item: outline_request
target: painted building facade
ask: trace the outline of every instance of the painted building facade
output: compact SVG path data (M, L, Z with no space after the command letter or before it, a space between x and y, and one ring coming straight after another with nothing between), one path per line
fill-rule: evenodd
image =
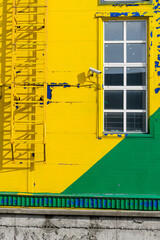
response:
M51 1L35 0L1 1L1 85L0 114L1 118L0 127L0 205L5 206L68 207L85 208L160 210L160 182L159 178L160 166L160 113L159 109L160 95L159 91L160 31L160 5L159 0L139 2L116 2L92 0L83 0L79 1L71 0ZM90 67L100 70L100 74L89 72Z

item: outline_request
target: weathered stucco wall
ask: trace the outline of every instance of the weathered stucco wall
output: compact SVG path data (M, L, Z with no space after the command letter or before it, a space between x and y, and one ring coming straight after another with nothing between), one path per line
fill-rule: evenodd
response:
M21 215L0 215L0 239L11 240L73 240L111 240L144 240L156 240L160 239L160 218L137 218L95 217L83 217L61 216L43 216Z

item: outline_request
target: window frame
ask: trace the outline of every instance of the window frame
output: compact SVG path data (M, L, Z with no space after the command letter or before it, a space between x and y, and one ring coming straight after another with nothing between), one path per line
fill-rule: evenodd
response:
M104 21L113 20L133 20L133 16L129 13L127 17L123 17L125 16L121 15L118 17L110 17L110 11L106 12L96 13L98 24L98 58L97 67L102 73L97 76L97 79L99 87L98 89L97 96L98 101L97 108L97 112L98 116L97 121L97 137L98 139L112 137L118 137L125 138L123 137L136 138L153 138L153 120L151 123L148 119L148 133L140 134L142 133L122 134L118 133L118 134L111 133L109 134L104 132L103 129L103 44L103 33L104 35L103 23ZM148 84L148 118L153 114L153 105L151 109L152 99L152 93L154 78L155 73L154 68L154 48L150 46L152 46L152 35L149 33L153 32L154 26L153 18L153 14L154 13L150 12L146 15L148 16L143 16L143 14L138 17L134 17L134 20L146 20L147 22L147 43L148 41L147 48L147 62L148 70L147 74Z
M148 92L147 87L148 89L147 58L147 43L148 45L147 38L147 20L142 19L134 20L120 20L122 19L114 20L110 20L110 19L107 21L103 21L103 132L109 134L134 134L138 133L141 134L148 133ZM133 90L131 91L141 90L145 90L146 92L145 102L146 106L145 110L128 110L127 107L127 90ZM141 44L145 43L146 45L146 61L145 63L139 62L141 63L128 63L127 60L127 44L132 44L132 43L136 44L139 43ZM127 86L127 68L129 67L145 67L146 69L146 86ZM119 110L112 110L110 109L106 110L104 106L105 97L105 93L106 89L108 91L113 91L122 90L123 92L123 109ZM123 52L124 56L123 63L106 63L105 60L105 47L104 49L105 44L123 44ZM141 40L127 40L127 22L131 22L129 21L137 22L141 21L145 21L146 22L146 26L145 33L146 39L145 41ZM123 22L123 40L119 41L106 41L105 38L105 23L109 21L115 22L119 21ZM105 68L107 67L113 67L111 68L118 67L116 68L121 67L124 69L123 76L123 82L124 80L123 86L105 86L104 82L105 78ZM142 113L145 112L146 114L146 121L145 119L146 124L145 131L143 132L131 131L127 131L127 113ZM117 131L105 131L105 123L104 116L105 112L112 113L123 113L123 131L121 132Z

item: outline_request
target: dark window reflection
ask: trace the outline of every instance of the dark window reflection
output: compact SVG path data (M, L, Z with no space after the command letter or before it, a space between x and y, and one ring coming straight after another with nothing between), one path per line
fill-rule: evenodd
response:
M137 90L135 91L127 91L127 109L145 109L146 107L146 91L142 90L142 91Z
M104 131L120 132L123 132L123 113L104 113Z
M105 68L105 86L123 86L123 68Z
M105 91L104 94L105 94L104 99L104 103L105 109L123 109L123 91Z
M127 113L127 131L141 132L145 132L146 130L146 113Z
M146 68L127 68L127 85L130 86L145 86L146 84Z

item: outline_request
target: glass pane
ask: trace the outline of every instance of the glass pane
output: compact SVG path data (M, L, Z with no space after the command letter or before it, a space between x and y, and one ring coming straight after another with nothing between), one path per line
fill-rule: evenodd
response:
M127 68L127 85L130 86L145 86L146 84L146 68Z
M114 41L123 40L123 22L117 22L119 21L114 22L112 21L108 21L110 22L105 22L105 40L108 41Z
M146 132L146 113L127 113L127 131L142 132Z
M123 68L105 68L105 86L122 86L123 84Z
M140 44L136 43L138 44L127 44L127 62L141 62L145 63L146 61L146 44Z
M104 113L104 131L120 132L123 132L123 113Z
M123 109L123 91L105 91L104 94L105 94L104 97L104 103L105 109Z
M146 22L144 21L127 21L127 40L146 40Z
M134 91L127 91L127 109L146 109L146 92L145 90L139 91L140 90L136 91L138 90Z
M105 44L105 62L108 63L118 63L123 62L123 44Z

